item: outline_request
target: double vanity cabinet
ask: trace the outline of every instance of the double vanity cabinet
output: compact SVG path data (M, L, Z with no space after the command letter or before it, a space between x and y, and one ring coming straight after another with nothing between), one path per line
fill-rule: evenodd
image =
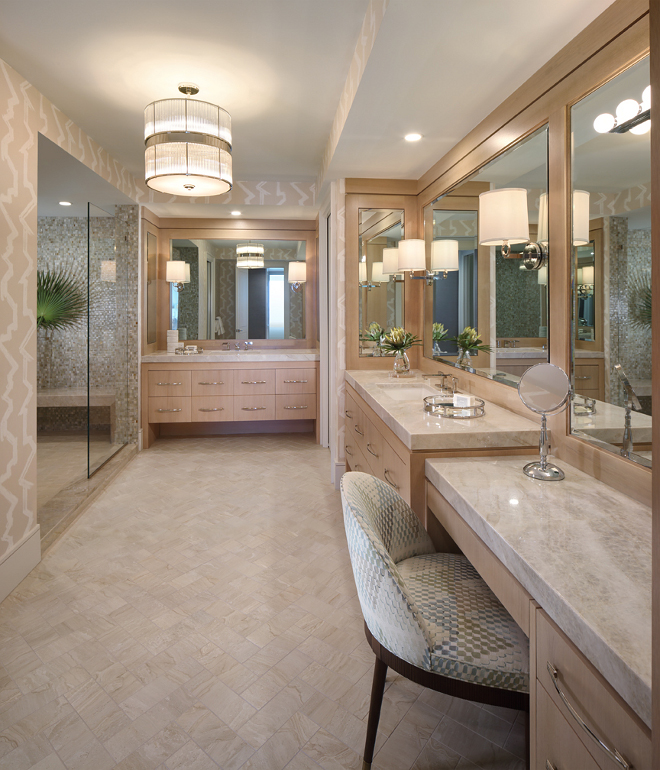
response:
M318 402L317 389L318 355L315 351L287 352L212 353L193 356L170 356L157 354L143 357L142 413L143 417L143 446L148 447L158 435L205 435L216 433L318 431Z

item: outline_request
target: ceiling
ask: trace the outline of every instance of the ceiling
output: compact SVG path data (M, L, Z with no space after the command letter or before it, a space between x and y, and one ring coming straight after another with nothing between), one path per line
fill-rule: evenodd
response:
M143 109L148 102L177 95L177 83L190 80L200 86L199 98L219 104L232 114L234 142L234 180L249 182L265 181L310 182L317 179L357 45L363 70L348 111L324 178L349 177L417 178L610 4L611 0L555 0L551 3L523 0L390 0L371 51L360 48L361 30L369 0L114 0L110 4L83 0L0 0L0 55L139 179L143 174ZM236 206L219 197L208 203L180 199L151 206L158 215L226 218ZM317 201L285 206L239 205L245 218L314 218L319 210ZM421 141L409 145L402 136L412 130L424 134Z

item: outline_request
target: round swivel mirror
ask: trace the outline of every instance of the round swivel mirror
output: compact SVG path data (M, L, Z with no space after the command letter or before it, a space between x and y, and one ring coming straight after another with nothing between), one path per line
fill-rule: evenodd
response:
M556 413L564 409L569 398L570 392L570 384L566 373L560 368L552 364L542 363L531 367L522 376L518 385L519 396L526 407L542 416L540 443L540 460L527 464L523 469L525 474L532 478L540 480L562 480L565 476L563 471L555 465L548 462L548 456L550 448L547 431L547 414Z

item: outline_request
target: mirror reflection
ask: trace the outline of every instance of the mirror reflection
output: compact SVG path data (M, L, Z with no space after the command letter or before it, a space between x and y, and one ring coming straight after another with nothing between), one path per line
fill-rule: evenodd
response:
M425 300L425 356L456 365L462 360L456 339L467 326L475 329L486 350L471 353L469 367L472 372L516 386L521 375L530 367L548 360L548 286L547 255L548 235L547 204L547 127L543 127L477 171L465 182L439 198L426 208L424 223L428 265L433 271L435 254L440 242L454 240L458 245L458 267L437 273L428 283Z
M359 250L359 308L360 356L380 356L379 337L393 328L404 326L404 276L397 273L398 257L398 245L403 237L404 219L404 210L388 209L360 209L358 218Z
M573 433L647 466L651 458L651 230L650 119L649 62L647 57L573 106L571 113L573 156L573 351L572 382L575 393L570 423Z
M170 243L170 261L167 266L167 279L170 283L170 328L179 330L179 340L305 339L305 296L306 266L305 241L264 240L260 241L205 239L201 240L173 239Z

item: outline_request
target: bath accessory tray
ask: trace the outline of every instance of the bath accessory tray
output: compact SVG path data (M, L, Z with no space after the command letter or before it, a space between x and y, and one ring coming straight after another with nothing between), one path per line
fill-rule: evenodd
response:
M481 399L475 397L476 405L467 407L457 407L444 396L439 396L433 395L424 398L424 410L429 413L435 416L457 419L470 419L484 416L485 412L485 402Z

